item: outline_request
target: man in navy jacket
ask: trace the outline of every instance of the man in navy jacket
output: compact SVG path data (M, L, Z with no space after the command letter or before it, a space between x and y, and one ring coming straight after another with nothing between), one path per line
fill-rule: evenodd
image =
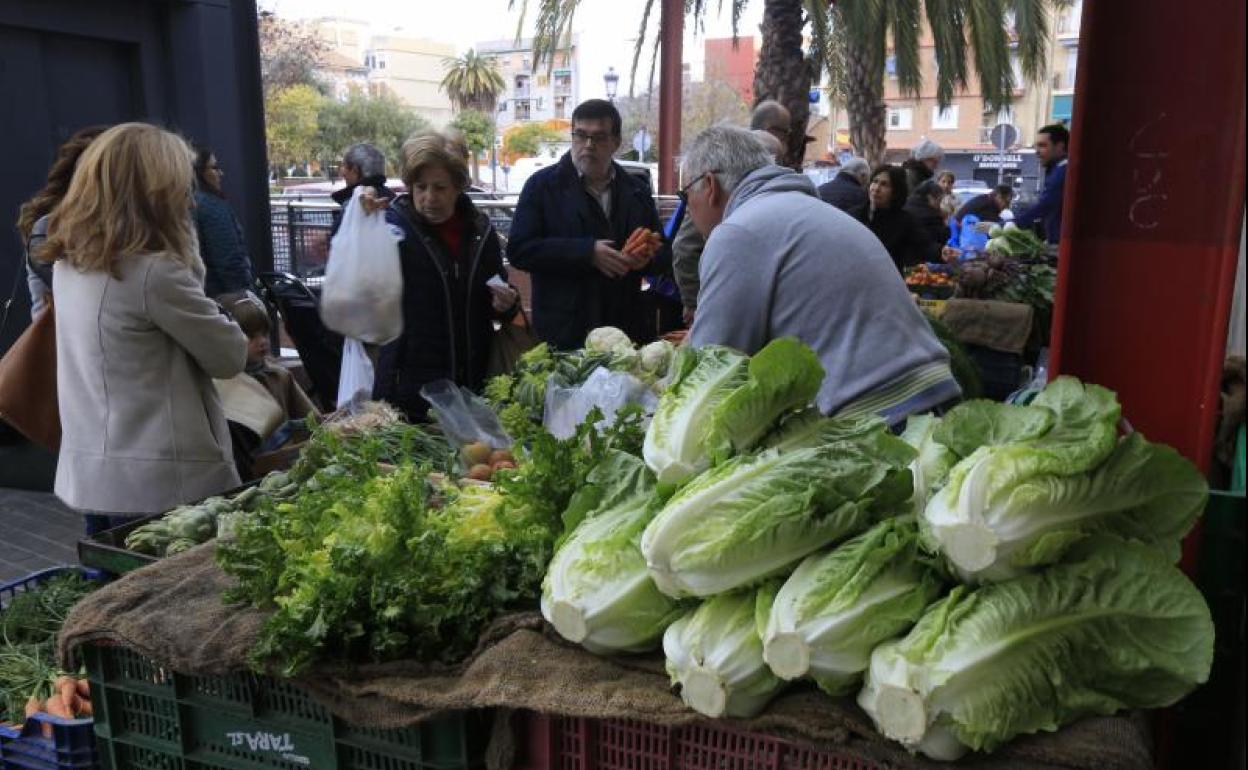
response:
M652 193L647 184L629 175L612 160L621 143L621 118L615 107L605 100L586 100L572 114L572 148L557 164L537 171L524 185L510 229L507 252L510 264L531 274L533 323L537 336L559 350L581 348L589 331L600 326L617 326L639 343L654 337L654 320L643 310L640 281L649 264L620 251L631 233L639 227L662 232ZM670 264L670 249L665 245L655 259L662 264Z
M1041 128L1038 132L1035 148L1037 156L1046 170L1045 184L1040 200L1029 209L1016 218L1015 222L1020 227L1028 228L1039 222L1042 226L1045 239L1049 244L1057 244L1061 233L1064 184L1066 174L1069 133L1064 126L1055 124Z

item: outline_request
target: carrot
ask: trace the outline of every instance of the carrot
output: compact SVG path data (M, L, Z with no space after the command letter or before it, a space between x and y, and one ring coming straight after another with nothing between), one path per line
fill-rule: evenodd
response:
M72 712L64 702L59 692L49 697L45 705L44 710L50 715L63 718L73 718Z
M90 699L90 684L88 679L78 679L74 681L79 696L84 699Z
M58 689L61 698L71 715L75 713L80 699L77 693L76 681L71 677L66 676L56 680L60 683Z
M91 701L83 699L79 701L78 715L81 717L89 717L93 716L93 707Z
M622 251L627 254L632 254L638 245L639 241L639 231L634 231L632 235L627 239Z

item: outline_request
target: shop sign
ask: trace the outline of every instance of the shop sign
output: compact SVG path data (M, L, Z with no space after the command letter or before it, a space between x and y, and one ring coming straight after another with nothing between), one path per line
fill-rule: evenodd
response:
M1022 155L1009 153L1003 154L989 154L977 154L971 157L977 168L995 168L1016 169L1020 167L1022 163Z

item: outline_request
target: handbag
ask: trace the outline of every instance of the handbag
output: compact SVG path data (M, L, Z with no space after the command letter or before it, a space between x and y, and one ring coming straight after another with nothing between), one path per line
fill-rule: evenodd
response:
M537 346L540 341L533 332L523 306L521 306L516 316L509 321L504 322L492 337L487 365L487 377L510 374L514 371L524 353Z
M30 325L18 338L0 360L0 418L35 443L54 451L60 449L61 427L57 394L55 317L53 304L50 298L48 304L34 319Z

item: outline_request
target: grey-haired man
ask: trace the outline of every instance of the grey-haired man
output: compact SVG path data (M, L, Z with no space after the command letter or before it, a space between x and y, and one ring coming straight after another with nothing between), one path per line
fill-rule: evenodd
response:
M910 415L942 406L961 396L950 369L948 355L918 310L887 252L870 231L846 214L822 202L808 177L774 164L772 156L750 132L731 127L712 127L699 136L685 154L683 165L688 214L707 241L701 260L698 310L689 340L694 345L723 344L753 355L774 337L795 336L815 350L827 372L815 402L823 413L849 415L878 414L897 427Z

